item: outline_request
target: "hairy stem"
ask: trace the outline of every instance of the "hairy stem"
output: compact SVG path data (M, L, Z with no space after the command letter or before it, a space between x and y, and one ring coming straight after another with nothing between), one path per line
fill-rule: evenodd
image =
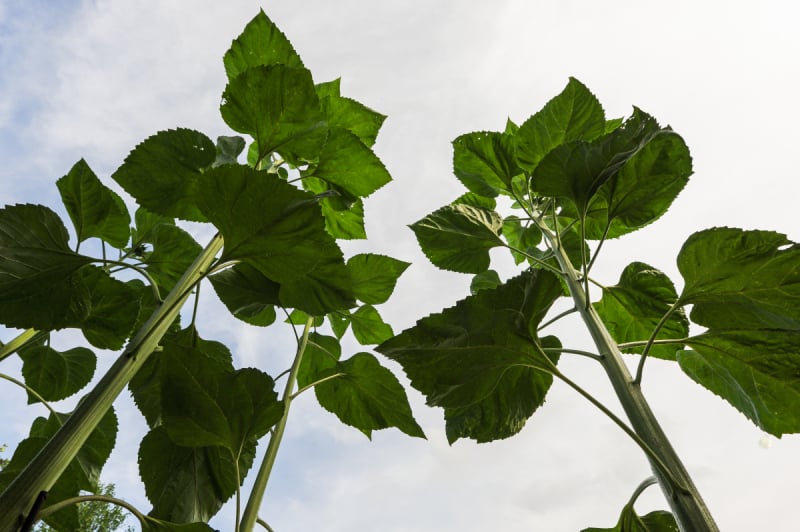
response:
M553 247L559 264L566 274L565 278L572 297L595 343L602 358L601 362L628 418L634 431L656 455L683 489L677 489L673 482L651 458L651 465L679 525L684 532L718 532L718 528L692 480L659 424L639 386L635 384L616 344L588 300L578 273L571 264L557 238L544 224L539 224L545 236Z
M17 532L38 494L43 491L48 491L67 467L123 389L155 349L180 311L194 286L201 281L223 245L222 235L217 234L190 266L160 306L154 312L103 377L29 464L7 487L0 496L0 532Z
M0 346L0 362L21 348L34 338L38 332L36 329L29 329L23 332L6 344Z
M299 341L296 353L283 393L284 411L283 415L274 428L264 457L261 464L247 503L238 532L251 532L258 518L258 513L285 429L292 400L294 387L301 361L307 346L309 335L314 323L314 317L309 317L304 327L302 336Z

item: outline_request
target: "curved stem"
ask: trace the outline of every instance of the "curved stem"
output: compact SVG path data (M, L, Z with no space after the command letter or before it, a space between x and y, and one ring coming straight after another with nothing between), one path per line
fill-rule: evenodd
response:
M512 251L524 256L533 262L538 266L545 270L549 271L559 276L563 276L563 273L556 268L549 264L543 261L539 258L506 243L505 247Z
M671 485L685 494L690 494L689 488L685 487L672 473L665 463L647 443L640 436L604 405L593 396L573 381L568 378L559 371L554 371L553 375L561 380L576 391L602 412L621 429L638 445L651 461L655 463L660 470L662 474L668 478Z
M588 274L591 270L607 237L608 233L610 229L610 224L611 223L607 224L603 234L593 254L588 266L586 270L586 274L588 277Z
M35 338L38 332L36 329L27 329L6 344L0 346L0 362L11 355L30 341Z
M258 517L258 513L285 429L292 400L292 394L302 358L308 343L308 338L314 323L314 318L309 316L304 327L302 337L298 343L296 354L283 393L284 411L283 415L275 426L248 500L238 532L251 532Z
M573 313L577 312L577 308L573 307L572 308L559 314L538 327L537 331L541 331L546 327L554 323L560 319L569 315Z
M673 313L681 306L679 300L672 305L657 324L650 336L641 355L637 368L636 375L632 383L640 386L643 372L644 363L654 342L656 337Z
M290 397L294 399L301 394L306 391L322 383L345 375L345 373L337 373L332 375L331 375L318 380L307 385L301 388Z
M260 525L264 528L269 532L274 532L272 528L262 519L257 517L256 522L256 523Z
M15 384L23 388L28 392L34 396L52 413L54 418L61 424L61 420L58 414L44 398L35 390L24 383L5 374L0 373L0 378L6 380Z
M589 358L599 361L602 361L602 356L586 351L573 349L559 348L541 348L546 353L567 353L580 355Z
M105 495L86 495L65 499L45 508L39 512L39 517L43 518L60 510L71 505L86 502L104 502L111 503L124 508L131 512L142 524L144 527L149 519L132 505L126 501Z
M644 346L649 343L653 345L660 345L677 344L681 345L686 344L687 338L676 338L674 339L660 339L650 342L650 340L636 341L622 343L618 344L618 348L622 350L631 349L629 348Z
M635 490L629 500L628 505L633 505L642 493L649 487L655 484L657 484L657 480L654 476L650 476L640 483Z

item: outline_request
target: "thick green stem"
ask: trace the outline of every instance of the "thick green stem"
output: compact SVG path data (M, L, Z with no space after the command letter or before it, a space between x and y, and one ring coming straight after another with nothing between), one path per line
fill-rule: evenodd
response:
M602 357L601 362L608 376L633 429L669 470L668 475L651 460L651 465L681 530L685 532L718 532L718 528L692 480L656 419L639 386L635 384L616 344L587 298L579 276L553 234L541 223L541 228L553 247L557 259L563 271L573 299ZM669 475L684 488L680 490L670 482Z
M23 332L6 344L0 346L0 361L6 358L22 347L36 336L38 331L34 329L29 329Z
M294 361L290 370L282 397L284 404L284 411L283 415L274 428L264 457L261 464L247 503L238 532L251 532L258 519L258 513L285 429L292 400L295 383L302 358L308 343L308 338L315 319L311 316L306 322L301 339L300 339Z
M222 236L217 234L187 270L161 305L151 316L112 366L61 427L20 474L11 483L0 496L0 532L17 532L38 494L49 490L76 455L86 440L121 392L157 346L168 329L178 315L191 290L204 276L223 245Z

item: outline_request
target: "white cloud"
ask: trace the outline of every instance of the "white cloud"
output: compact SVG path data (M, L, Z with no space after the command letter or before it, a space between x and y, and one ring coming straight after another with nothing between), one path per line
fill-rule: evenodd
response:
M612 283L630 258L649 262L675 277L674 255L690 231L719 223L776 229L800 239L795 213L799 186L794 158L800 110L795 103L800 83L795 9L782 2L706 4L674 2L657 6L638 2L379 2L351 2L274 1L264 8L287 34L319 81L342 76L343 92L389 115L376 148L396 180L367 201L369 249L414 261L384 313L398 330L466 295L469 279L435 271L418 250L413 234L403 227L460 194L461 188L451 173L450 140L467 131L502 128L507 116L521 122L557 93L572 74L588 84L613 117L638 105L683 134L693 151L696 174L669 214L653 227L609 245L594 274ZM311 394L297 402L267 495L265 517L279 530L394 530L398 531L573 530L586 526L610 526L635 485L649 473L641 454L614 426L564 386L557 385L547 403L517 438L488 445L445 444L440 411L425 409L417 393L409 391L429 442L411 440L399 434L376 434L373 443L317 407ZM97 0L39 24L29 13L24 20L30 31L13 33L13 49L22 51L0 86L0 123L9 120L22 150L3 165L0 194L15 201L55 202L53 181L82 156L101 174L111 173L135 144L160 129L185 125L215 135L227 132L216 111L225 80L220 56L259 7L259 2L114 2ZM771 530L793 530L792 508L800 442L789 436L764 449L757 445L761 434L734 410L665 364L649 361L644 388L724 531L759 530L768 521ZM266 353L291 349L291 340L238 329L215 319L222 309L213 306L203 314L205 336L229 341L243 365L261 361ZM137 439L125 433L108 474L121 495L146 506L142 494L128 495ZM614 402L599 374L582 361L566 364L595 393ZM0 444L22 424L4 408ZM576 321L557 333L579 348L587 339L575 339ZM15 25L7 6L0 4L0 23ZM216 526L229 530L232 510L227 508ZM664 507L655 487L644 503ZM19 393L2 395L19 405Z

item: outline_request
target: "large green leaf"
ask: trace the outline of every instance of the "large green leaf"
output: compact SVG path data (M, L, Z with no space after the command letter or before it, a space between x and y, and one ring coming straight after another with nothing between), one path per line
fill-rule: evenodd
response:
M90 296L88 289L82 282L79 270L93 260L73 252L68 248L68 234L62 222L54 212L44 206L25 204L7 206L0 210L0 322L10 327L48 330L74 326L82 321L89 312Z
M465 273L480 273L488 268L490 264L489 250L494 247L503 246L504 242L500 237L502 229L502 219L496 212L464 204L457 204L443 207L410 226L414 232L423 251L432 263L440 268Z
M142 440L139 450L139 468L146 494L153 506L150 516L177 523L190 523L209 520L235 492L252 464L255 454L256 446L254 442L247 443L239 454L238 467L240 478L236 477L237 465L228 449L220 447L186 447L175 444L168 435L165 427L160 426L151 430Z
M383 164L370 148L363 143L356 135L345 129L332 126L329 130L327 141L319 154L319 162L310 174L337 187L355 197L366 197L391 181L391 176Z
M225 53L223 60L228 78L232 79L251 67L258 66L266 66L280 64L292 67L303 67L302 61L287 38L266 15L262 9L258 14L248 23L242 33L233 41L229 50Z
M239 319L256 326L267 326L273 323L276 318L275 305L279 305L279 285L266 277L255 268L247 264L241 263L211 276L209 278L219 298L232 314Z
M308 338L308 342L298 369L297 382L299 387L305 387L319 380L320 375L330 375L329 370L336 367L337 363L341 356L341 346L337 338L320 334L316 332L311 332Z
M243 261L253 266L270 279L280 284L280 301L285 306L299 308L313 315L323 315L330 311L354 306L351 284L341 251L333 238L325 230L325 223L314 196L298 189L272 174L240 166L225 166L208 171L204 176L202 193L198 197L198 203L205 214L222 233L225 243L222 260Z
M100 268L92 266L84 268L80 271L81 281L87 287L90 294L90 305L88 315L80 322L80 327L87 340L94 346L99 348L116 350L121 348L132 332L140 312L140 303L141 291L130 284L118 280L110 276Z
M695 233L687 239L678 255L678 267L686 282L679 301L684 304L694 304L690 316L691 320L706 327L723 329L738 328L752 329L759 328L800 329L800 245L793 243L782 234L768 231L748 231L730 228L714 228Z
M601 202L607 210L608 236L613 238L640 228L654 221L663 215L684 187L693 171L691 158L688 147L680 136L670 130L661 130L640 147L625 163L618 172L610 177L599 190L599 195L605 197ZM592 234L593 238L599 238L603 235Z
M344 423L358 429L370 438L373 431L390 427L394 427L411 436L425 437L422 430L414 419L404 389L393 374L381 365L374 356L368 353L359 353L344 361L339 361L326 373L317 374L317 378L336 374L340 375L315 386L315 393L321 406L334 414Z
M150 248L143 253L141 258L148 272L157 283L163 297L170 291L201 252L202 248L187 231L170 223L156 223L146 232L138 231L138 245L149 244Z
M590 140L604 133L606 124L604 112L598 100L584 85L571 77L569 82L563 91L551 100L539 111L522 124L515 134L516 154L518 165L529 172L533 171L545 155L561 144L575 140Z
M475 132L460 136L453 141L454 154L453 159L454 173L463 184L471 191L481 196L488 197L494 197L500 194L509 194L512 189L511 184L512 178L523 172L517 164L514 155L513 135L504 133L490 132Z
M165 369L169 359L177 358L183 366L202 368L191 372L206 375L228 374L234 371L231 354L223 343L202 339L194 327L190 327L183 330L166 335L161 343L162 350L150 356L130 382L129 387L134 400L151 428L162 423L162 388L169 384ZM215 384L213 377L208 384L209 388Z
M162 131L146 139L135 147L112 177L142 206L155 213L165 216L194 221L207 221L195 205L194 197L198 187L198 180L204 169L212 165L216 157L216 149L211 140L203 134L193 130L180 128L175 130Z
M22 370L26 385L31 388L48 401L58 401L76 393L89 383L94 373L96 366L96 357L91 350L80 347L61 352L43 344L19 351L23 363ZM29 394L28 403L34 403L40 400L33 395Z
M508 216L503 220L502 233L509 245L513 257L516 264L519 264L527 259L528 255L536 254L536 248L541 241L542 237L541 231L535 224L531 223L525 224L518 216Z
M558 347L558 341L551 337L538 340L536 328L552 304L563 293L558 278L546 271L529 270L500 286L482 290L440 313L419 320L416 325L379 346L377 350L401 364L413 386L426 396L428 405L444 407L449 441L467 437L483 442L508 437L520 431L526 421L543 402L553 378L551 374L536 368L545 368L558 359L556 355L544 355L543 347Z
M91 237L101 238L116 248L121 248L127 244L130 234L130 216L122 199L115 193L103 185L85 161L81 159L71 169L68 174L58 180L57 184L64 204L75 228L78 242L82 242Z
M223 119L233 130L251 135L255 140L258 147L258 160L263 159L273 152L277 152L295 162L316 161L327 135L327 128L310 72L301 68L292 68L281 65L251 67L230 81L223 94L223 102L220 109Z
M751 330L711 330L687 340L686 344L694 350L679 352L677 359L682 369L693 379L730 403L763 430L778 437L783 434L800 432L800 331L792 330L755 329Z
M361 301L370 304L379 304L388 300L394 290L397 280L408 267L410 263L379 254L366 253L355 255L347 260L347 265L353 284L354 295Z
M379 130L387 116L373 110L357 101L340 95L340 80L336 79L330 82L319 84L316 87L322 109L326 117L329 127L343 128L353 133L367 146L372 146L375 142Z
M662 272L644 263L634 262L625 268L617 285L603 288L603 297L593 305L595 309L613 337L619 343L644 341L649 339L657 324L677 300L677 293L671 280ZM655 339L683 339L689 335L689 323L682 310L676 310L661 328ZM669 344L661 345L656 344L649 350L649 355L668 360L675 360L675 353L682 346ZM625 350L630 352L641 353L644 347L636 347Z

